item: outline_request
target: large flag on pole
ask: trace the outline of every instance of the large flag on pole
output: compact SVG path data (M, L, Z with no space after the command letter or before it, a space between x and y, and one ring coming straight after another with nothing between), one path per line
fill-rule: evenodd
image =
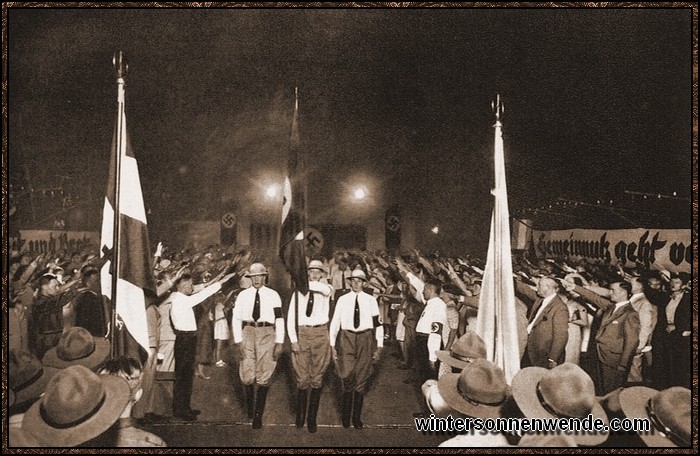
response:
M149 345L144 290L151 290L155 294L155 281L153 277L145 211L137 163L127 134L125 110L124 79L125 69L121 69L121 53L118 53L119 64L118 75L118 110L111 150L110 168L103 214L103 222L101 235L102 255L111 252L110 260L105 263L101 271L101 281L102 293L112 299L112 308L121 319L130 335L148 352ZM116 293L113 294L112 262L118 266ZM115 238L118 239L119 249L113 249ZM115 211L119 214L115 224ZM116 328L112 328L113 335Z
M301 148L298 121L298 94L295 88L295 104L292 122L287 174L284 184L282 216L279 252L281 259L291 276L295 289L303 294L308 293L308 278L306 266L305 247L305 213L306 187L304 158L301 152Z
M483 277L477 320L476 331L482 338L486 345L488 359L504 370L506 379L509 384L520 368L520 361L516 320L516 310L512 270L510 225L505 170L503 141L500 118L503 112L503 105L498 95L493 109L496 113L494 158L495 170L494 206L492 214L488 255Z

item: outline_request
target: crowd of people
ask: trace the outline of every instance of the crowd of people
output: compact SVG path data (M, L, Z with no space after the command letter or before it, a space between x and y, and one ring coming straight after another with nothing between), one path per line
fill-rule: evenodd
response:
M269 282L270 270L254 253L212 246L200 251L169 251L159 243L153 263L158 288L148 299L149 352L122 338L124 356L109 359L109 341L114 332L126 333L100 288L100 270L105 260L89 249L52 256L14 253L10 261L9 332L10 446L165 446L161 438L138 428L138 423L167 419L163 410L180 421L196 421L199 413L191 404L193 377L208 379L207 367L226 368L230 349L245 393L243 406L254 430L261 428L269 384L281 356L289 356L295 376L296 426L315 434L324 375L332 363L342 384L341 426L363 429L362 412L372 370L380 369L384 346L396 347L400 370L412 370L426 400L414 417L436 416L471 417L618 417L650 418L655 430L646 434L588 434L576 435L460 434L442 444L446 446L690 446L690 415L692 302L689 275L581 261L574 264L561 260L530 260L524 255L513 256L519 350L521 370L508 386L502 370L486 359L485 344L473 329L480 304L483 264L479 259L424 254L416 250L398 256L384 252L340 251L327 258L308 258L308 294L273 288ZM157 381L164 378L174 380L170 392Z

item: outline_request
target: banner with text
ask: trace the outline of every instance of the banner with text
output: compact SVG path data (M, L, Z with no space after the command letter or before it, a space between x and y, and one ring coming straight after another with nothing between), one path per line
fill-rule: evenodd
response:
M638 262L651 269L660 270L664 269L674 272L690 272L692 260L691 230L675 229L641 229L607 230L593 230L581 229L550 231L533 231L533 239L536 255L540 258L567 258L571 260L578 260L582 258L595 262L599 261L616 263L620 262L627 267L633 266Z
M46 230L20 230L19 234L19 238L15 237L10 238L10 249L22 252L28 252L32 254L38 254L43 253L54 254L61 251L70 253L79 251L88 246L93 246L96 250L100 243L100 233L91 231Z

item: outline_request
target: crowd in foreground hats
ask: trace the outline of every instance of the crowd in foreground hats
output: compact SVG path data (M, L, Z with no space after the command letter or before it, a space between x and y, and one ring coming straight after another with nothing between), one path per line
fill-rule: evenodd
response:
M172 412L176 418L194 422L198 417L190 402L193 375L199 375L197 357L201 321L188 314L192 307L217 298L230 309L232 345L245 393L245 408L255 430L261 428L270 378L283 351L285 336L289 336L296 384L296 425L315 433L324 371L333 363L342 385L341 424L363 429L362 412L370 374L380 367L383 346L396 342L401 349L402 367L415 370L427 399L427 408L437 416L520 417L596 416L604 420L616 413L622 416L642 415L629 404L629 390L668 395L683 390L690 373L680 362L689 342L687 276L670 274L665 285L663 275L648 271L631 271L612 266L543 261L536 266L521 258L515 264L519 294L519 353L524 367L508 386L500 369L485 360L485 349L470 324L478 310L482 264L477 260L426 255L416 251L404 256L362 252L340 252L330 259L313 258L308 262L309 294L295 293L287 303L267 284L268 268L248 253L234 254L216 247L192 254L180 252L155 261L155 271L161 280L161 295L153 307L170 306L166 321L173 321L176 342L171 347L178 393L173 395ZM32 349L20 350L15 357L16 366L26 365L26 372L11 379L15 404L26 403L26 379L57 377L50 369L67 370L78 365L95 371L108 347L104 335L71 324L62 309L78 293L55 278L42 273L37 282L39 298L46 302L50 332L42 332L42 373L30 374ZM590 434L577 436L489 434L485 440L466 433L443 443L447 446L501 446L517 444L535 446L616 446L625 436ZM643 416L652 420L655 439L634 440L635 446L654 444L681 446L688 441L690 420L685 420L679 393L671 409L667 401L647 402ZM45 412L70 406L52 403L60 394L54 394L48 405L39 406L44 423L59 428L85 419L76 411L67 423ZM620 342L626 356L613 358L604 356L606 347ZM36 422L29 420L16 439L30 439ZM114 428L109 435L89 442L94 445L113 446ZM642 336L643 312L657 318ZM129 387L129 399L109 427L114 425L136 395ZM155 352L144 358L144 371L162 347L156 341ZM82 265L84 276L89 278L99 265ZM78 384L74 374L65 376L63 391L69 391L68 383ZM657 277L669 290L654 290L651 285ZM171 314L181 300L188 311ZM635 297L635 286L641 286L645 301ZM20 303L23 295L14 288L15 303ZM672 366L664 364L668 354L677 362ZM91 307L106 322L106 312ZM133 420L120 424L125 429L133 427ZM610 329L626 328L610 337ZM77 404L75 408L85 410L90 404ZM66 446L82 444L66 439ZM150 436L145 443L159 442Z

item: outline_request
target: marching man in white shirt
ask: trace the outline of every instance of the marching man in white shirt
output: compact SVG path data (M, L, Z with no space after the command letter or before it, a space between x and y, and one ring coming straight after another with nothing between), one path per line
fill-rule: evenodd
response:
M268 274L267 269L262 263L252 263L246 275L252 282L252 286L240 292L235 302L232 317L232 330L234 345L238 352L240 361L239 374L246 393L246 410L249 418L253 418L252 427L259 430L262 426L262 418L269 386L268 385L283 349L284 335L284 322L281 311L281 299L278 293L265 285L265 278ZM258 385L257 397L254 401L255 383Z
M291 299L287 319L287 328L292 350L292 360L297 386L297 403L296 426L302 428L306 418L309 432L313 433L317 431L316 419L320 400L323 376L331 361L331 349L328 330L330 299L333 293L332 287L321 280L324 272L324 264L319 260L311 260L308 266L309 286L309 294L303 295L297 291ZM308 407L308 420L306 415L307 407L307 397L309 402ZM297 304L298 306L298 322L297 319Z
M232 273L212 282L209 286L194 294L193 280L191 274L184 274L175 281L176 291L168 299L171 303L170 318L176 335L174 348L175 370L175 380L173 388L173 416L186 421L195 421L199 411L192 409L190 404L193 382L195 354L196 350L196 334L197 326L193 308L220 290L224 284L237 275Z
M362 429L361 414L365 389L372 370L372 361L378 361L383 347L383 327L379 315L379 308L376 298L362 291L364 285L367 280L365 273L360 269L356 269L349 278L352 291L338 298L330 328L330 341L333 358L336 362L343 387L342 414L342 425L349 428L351 414L353 426L357 429Z

